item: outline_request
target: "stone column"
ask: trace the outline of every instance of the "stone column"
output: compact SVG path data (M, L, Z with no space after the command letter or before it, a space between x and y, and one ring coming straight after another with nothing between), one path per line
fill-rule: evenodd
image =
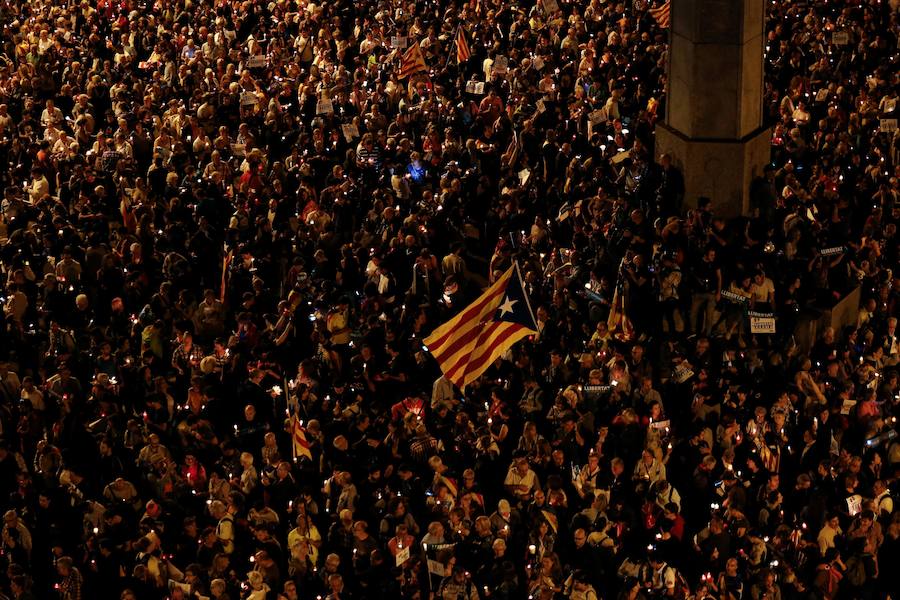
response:
M770 160L770 129L763 127L762 110L764 55L764 26L765 0L671 0L668 97L665 121L656 126L656 154L669 153L684 173L687 205L694 208L698 197L706 196L712 199L717 214L728 217L747 213L749 208L749 188L751 180L762 173L763 166Z

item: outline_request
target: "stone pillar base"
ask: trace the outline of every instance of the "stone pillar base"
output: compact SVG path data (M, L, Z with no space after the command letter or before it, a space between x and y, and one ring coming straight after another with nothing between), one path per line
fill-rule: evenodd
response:
M763 168L771 159L770 128L764 126L739 140L691 139L663 123L658 123L655 130L655 149L657 157L663 153L671 154L675 166L683 171L685 183L685 208L696 208L698 197L707 197L712 200L715 214L726 218L749 214L750 184L754 178L763 174Z

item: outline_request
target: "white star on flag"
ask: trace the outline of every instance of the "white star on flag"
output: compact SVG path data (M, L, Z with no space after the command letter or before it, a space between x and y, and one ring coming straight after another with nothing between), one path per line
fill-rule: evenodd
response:
M513 300L507 297L504 302L500 307L500 315L502 319L507 313L514 313L514 306L519 300Z

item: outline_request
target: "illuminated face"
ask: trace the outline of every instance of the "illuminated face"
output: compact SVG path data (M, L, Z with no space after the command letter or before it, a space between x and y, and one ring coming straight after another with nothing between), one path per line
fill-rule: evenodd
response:
M726 566L726 571L728 575L732 577L737 575L738 563L736 559L732 558L727 561Z

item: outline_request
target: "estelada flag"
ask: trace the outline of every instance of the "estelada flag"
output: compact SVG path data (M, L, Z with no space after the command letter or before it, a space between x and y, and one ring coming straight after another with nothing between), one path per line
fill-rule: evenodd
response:
M306 431L302 424L296 412L291 418L291 430L293 457L295 462L301 457L305 457L311 461L312 459L312 454L310 449L310 445L306 437Z
M625 299L624 286L620 284L616 288L607 322L608 330L618 339L624 341L630 341L634 336L634 330L631 321L627 315L627 309Z
M525 337L537 333L537 326L521 276L518 264L514 264L475 301L450 320L437 328L424 341L425 346L438 363L446 378L461 389L477 379L492 363L515 343Z
M651 15L657 22L661 28L668 28L670 24L670 12L671 0L667 0L666 2L658 7L649 10Z
M555 534L558 530L558 519L556 514L548 510L542 510L541 512L543 517L551 527Z
M458 494L458 486L456 480L445 476L441 474L440 480L446 487L450 495L456 498Z
M456 42L456 48L457 62L461 64L467 61L471 55L471 51L464 32L463 28L460 26L457 31Z
M407 78L417 73L427 71L427 66L418 43L413 43L402 56L400 68L398 75L399 79Z

